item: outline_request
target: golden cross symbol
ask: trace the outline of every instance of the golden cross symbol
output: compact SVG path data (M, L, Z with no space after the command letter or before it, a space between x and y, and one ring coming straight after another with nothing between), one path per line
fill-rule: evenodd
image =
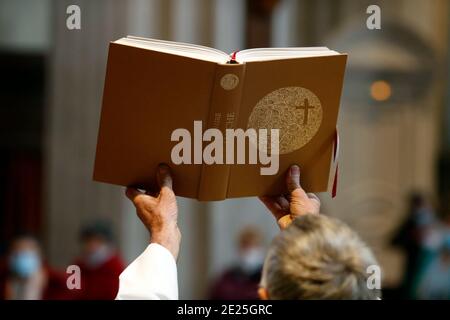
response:
M309 101L306 97L304 100L304 104L302 105L298 105L294 107L297 109L304 110L304 114L303 125L306 125L308 122L309 109L313 109L315 108L314 105L309 105Z

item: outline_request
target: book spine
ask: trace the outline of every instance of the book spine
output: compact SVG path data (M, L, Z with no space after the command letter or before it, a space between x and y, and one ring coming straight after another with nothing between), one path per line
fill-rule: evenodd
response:
M227 195L228 182L230 169L231 164L226 164L225 143L226 129L234 129L237 122L238 113L240 105L245 75L245 64L217 64L216 69L215 78L211 95L210 108L207 123L204 127L204 130L212 128L217 129L222 133L222 154L214 158L220 161L209 164L203 162L200 182L198 192L198 200L202 201L221 200L225 199ZM203 144L207 145L212 142L206 142Z

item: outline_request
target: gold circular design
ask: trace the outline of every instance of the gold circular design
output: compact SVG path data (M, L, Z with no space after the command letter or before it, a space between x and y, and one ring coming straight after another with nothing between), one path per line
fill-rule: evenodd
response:
M270 129L279 129L279 154L284 154L292 152L299 149L305 145L315 136L318 131L322 121L322 107L319 98L311 91L302 87L284 87L271 92L262 98L255 106L249 118L248 124L248 128L261 129L268 129L268 136L270 136ZM259 136L258 139L267 139L267 137ZM267 145L270 147L270 140Z
M236 75L232 74L225 74L221 79L220 83L223 89L227 90L231 90L237 87L238 83L239 83L239 79Z

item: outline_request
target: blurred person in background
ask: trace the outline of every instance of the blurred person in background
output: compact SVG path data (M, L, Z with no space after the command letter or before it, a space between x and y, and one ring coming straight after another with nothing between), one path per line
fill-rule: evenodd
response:
M85 300L110 300L114 299L117 293L119 283L118 278L124 267L124 263L113 244L113 235L109 224L102 221L96 221L84 227L80 233L82 252L74 263L80 267L81 273L81 290L77 290L75 298Z
M423 266L418 273L417 281L416 298L421 299L429 299L450 300L450 228L447 226L441 230L440 241L439 246L431 246L427 247L428 251L423 253L425 256Z
M54 270L47 265L44 261L40 244L37 239L30 235L21 235L14 238L10 245L8 254L5 261L0 265L0 300L48 300L69 298L66 283L65 275Z
M405 220L396 231L392 240L392 244L402 249L405 255L405 261L403 273L403 278L399 290L400 297L405 298L414 298L414 285L418 270L424 257L422 253L422 249L426 242L432 238L433 228L436 222L435 213L432 207L421 193L413 192L409 198L408 208Z
M210 299L221 300L226 300L235 299L239 300L258 299L257 291L261 274L262 266L264 262L265 252L262 242L262 236L259 230L253 227L247 227L240 231L237 242L238 260L236 264L222 273L214 282L210 294Z

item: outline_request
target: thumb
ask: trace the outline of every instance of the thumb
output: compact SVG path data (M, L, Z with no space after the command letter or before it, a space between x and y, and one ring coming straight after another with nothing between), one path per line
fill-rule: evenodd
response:
M136 204L136 200L141 196L145 194L139 191L140 190L131 187L127 187L125 191L126 196L134 203Z
M170 188L168 189L172 190L172 183L173 185L170 169L166 164L160 164L158 167L156 176L158 185L161 189L165 187Z
M292 165L289 169L289 170L286 177L286 182L288 190L291 196L291 201L292 201L294 197L297 201L308 200L308 197L306 193L302 188L300 182L300 170L299 166L295 165Z

